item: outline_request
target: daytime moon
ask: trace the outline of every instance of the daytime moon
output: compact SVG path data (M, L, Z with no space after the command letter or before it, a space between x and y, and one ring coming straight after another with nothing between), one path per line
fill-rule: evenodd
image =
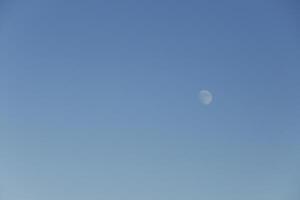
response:
M199 93L198 97L199 97L200 102L204 105L209 105L211 104L213 100L213 96L211 92L207 90L201 90Z

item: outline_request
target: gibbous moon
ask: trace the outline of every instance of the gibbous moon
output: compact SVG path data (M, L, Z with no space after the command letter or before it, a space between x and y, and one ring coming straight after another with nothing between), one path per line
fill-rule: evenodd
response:
M207 105L211 104L213 100L213 96L211 92L207 90L201 90L199 93L199 99L202 104Z

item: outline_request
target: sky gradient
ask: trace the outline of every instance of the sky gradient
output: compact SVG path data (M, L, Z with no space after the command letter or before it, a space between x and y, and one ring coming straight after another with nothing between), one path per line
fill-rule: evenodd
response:
M300 91L300 28L299 3L293 0L211 1L206 0L170 1L166 0L142 1L125 0L107 1L88 0L84 1L38 0L7 0L0 3L0 188L0 200L64 200L95 199L116 200L124 199L137 200L188 200L192 199L219 200L295 200L300 198ZM198 99L198 92L204 88L215 94L212 104L204 107Z

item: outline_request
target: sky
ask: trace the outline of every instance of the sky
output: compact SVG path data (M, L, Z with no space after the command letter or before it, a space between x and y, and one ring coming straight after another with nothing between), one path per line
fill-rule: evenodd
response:
M215 200L289 200L299 199L300 183L300 105L300 27L299 2L292 0L211 1L205 0L154 0L150 1L116 0L112 1L80 0L1 0L0 5L0 200L64 200L68 199L111 200L129 199L134 200L192 200L196 199ZM208 105L201 104L198 95L201 90L208 90L214 95L213 102Z

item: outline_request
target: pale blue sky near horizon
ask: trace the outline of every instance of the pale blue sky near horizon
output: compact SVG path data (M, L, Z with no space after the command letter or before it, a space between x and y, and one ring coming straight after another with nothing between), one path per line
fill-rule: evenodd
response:
M5 0L0 3L0 182L0 200L96 199L117 200L121 199L142 200L188 199L227 200L281 200L298 199L300 195L300 123L300 28L299 3L293 0L245 1L232 0L226 1L179 1L159 0L149 1L119 0L113 1ZM198 92L204 88L213 93L214 99L211 105L205 106L198 100Z

